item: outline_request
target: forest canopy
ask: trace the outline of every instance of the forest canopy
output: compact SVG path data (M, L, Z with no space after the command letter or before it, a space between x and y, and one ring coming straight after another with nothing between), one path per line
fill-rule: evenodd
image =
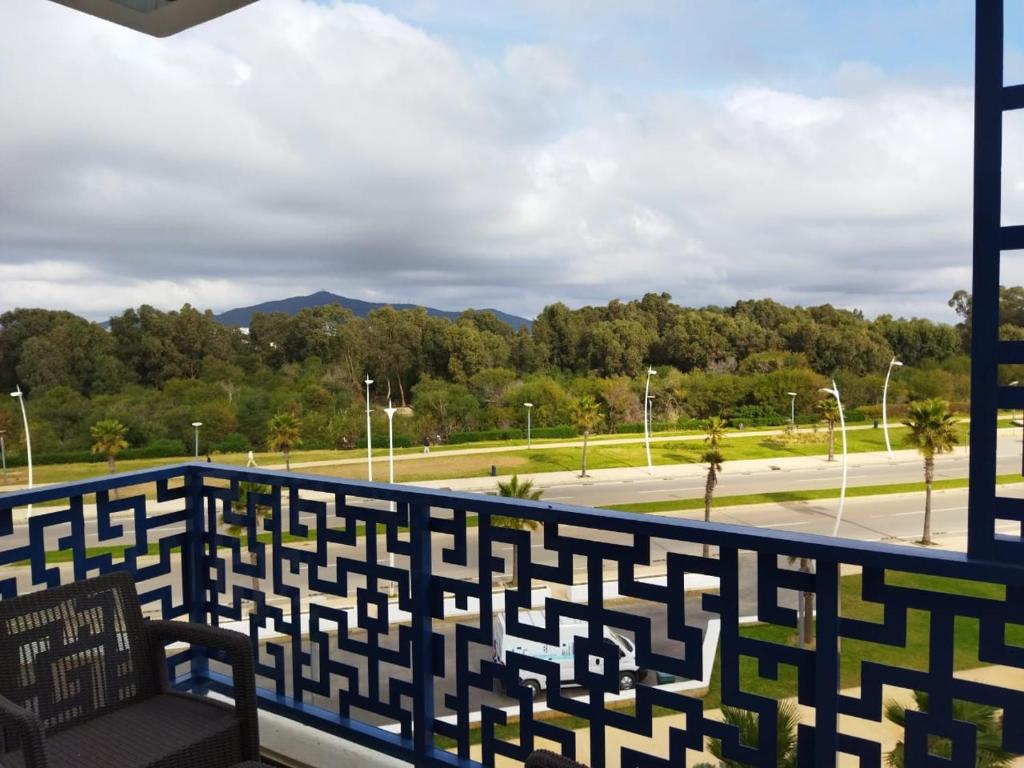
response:
M949 302L961 317L958 325L884 315L869 321L862 313L830 306L788 307L770 299L740 301L729 307L688 308L673 303L669 294L648 294L638 300L572 309L558 302L544 308L530 329L514 330L491 313L467 310L456 321L430 316L423 310L377 309L363 319L336 305L305 309L294 315L255 314L247 331L218 324L212 313L187 306L167 313L148 306L124 310L105 327L64 311L19 308L0 315L0 380L9 390L21 385L32 413L34 453L88 450L91 425L108 418L124 423L132 447L189 445L192 421L203 421L203 450L265 448L269 420L282 411L298 418L305 448L349 448L365 437L365 375L375 380L370 403L407 406L394 424L399 444L416 444L426 436L446 439L457 433L521 428L526 420L523 402L534 402L533 425L537 428L571 425L571 404L581 396L593 396L601 406L605 431L626 430L642 421L643 373L652 365L653 421L666 427L715 415L752 422L789 419L790 392L797 392L796 413L810 417L822 386L835 377L849 406L869 412L879 403L885 371L893 355L906 364L892 382L892 403L939 396L963 407L969 397L970 295L959 290ZM1003 288L1005 338L1024 338L1024 288ZM14 401L0 405L0 429L7 429L7 444L16 452L22 429L15 427Z

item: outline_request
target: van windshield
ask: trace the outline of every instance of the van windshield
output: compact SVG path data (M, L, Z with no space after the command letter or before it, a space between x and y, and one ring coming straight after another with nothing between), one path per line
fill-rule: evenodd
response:
M632 655L635 651L635 647L632 641L628 638L616 632L612 632L612 634L618 644L628 653Z

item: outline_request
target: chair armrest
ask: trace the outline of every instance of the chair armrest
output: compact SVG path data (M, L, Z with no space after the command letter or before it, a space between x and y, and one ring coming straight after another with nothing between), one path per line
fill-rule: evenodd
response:
M242 730L242 759L255 760L259 758L258 721L255 688L255 666L249 637L239 632L218 627L178 621L148 620L144 624L149 637L151 646L162 654L164 646L173 642L184 642L226 652L231 662L236 713L241 722Z
M45 730L37 714L15 704L0 694L0 728L10 731L17 735L24 759L25 768L47 768L47 759L45 745Z

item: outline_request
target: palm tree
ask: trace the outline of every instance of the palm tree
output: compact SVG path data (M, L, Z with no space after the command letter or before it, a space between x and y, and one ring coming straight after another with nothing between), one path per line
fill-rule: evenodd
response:
M825 421L828 429L828 454L827 461L834 461L835 457L835 428L840 419L838 402L833 398L830 397L819 402L816 407Z
M936 455L951 451L958 441L954 416L950 411L947 402L939 399L931 399L926 401L912 403L909 407L907 419L902 423L910 429L905 441L917 449L924 459L925 493L925 513L921 544L928 545L932 543L930 535L932 486L934 475L934 460Z
M91 453L105 455L110 473L114 473L116 469L115 456L121 450L128 447L126 426L116 419L106 419L98 422L91 427L90 432L95 442L91 446Z
M705 440L706 448L701 460L708 463L708 472L706 482L704 499L705 511L705 523L710 522L710 517L714 491L718 482L718 473L722 471L722 465L724 458L719 448L720 442L724 439L725 429L723 420L716 415L707 420L705 427ZM703 546L703 554L705 558L709 557L709 546L706 542Z
M602 419L600 407L594 398L589 395L584 395L571 406L571 415L574 423L583 435L582 467L580 477L587 477L587 471L586 458L589 433L596 428Z
M796 731L799 720L797 705L791 701L779 702L777 711L776 730L776 765L780 768L795 768L797 764L797 744ZM759 715L751 711L722 706L723 721L739 730L740 743L750 746L759 745ZM720 762L721 768L745 768L750 764L723 757L723 745L719 739L709 739L708 746L709 750Z
M996 707L955 699L952 702L952 719L974 725L976 734L975 763L976 768L1003 768L1014 763L1015 757L1002 749L1003 721ZM952 759L952 744L950 740L933 735L928 735L928 752L940 758ZM885 705L885 718L905 729L907 708L890 699ZM887 764L892 768L905 768L905 745L902 740L897 742L893 750L887 754ZM917 709L926 714L929 710L929 695L922 691L914 691L913 695Z
M507 482L498 482L498 496L531 500L540 500L543 494L542 490L533 490L533 481L526 481L520 482L516 474ZM522 530L535 530L539 524L536 520L515 516L493 515L491 519L491 524L499 527ZM515 587L518 583L518 558L514 551L512 557L512 565L511 586Z
M301 427L297 418L290 413L278 413L268 422L268 447L272 450L280 450L284 455L286 466L286 470L290 471L290 453L292 448L301 445Z
M270 486L251 482L240 482L238 495L237 499L232 501L232 507L234 511L243 514L247 512L249 497L254 496L253 510L256 517L256 531L260 529L260 522L271 515L273 509L268 505L260 504L255 501L256 495L268 495L272 492ZM239 538L245 526L235 524L226 525L227 533ZM258 561L256 548L249 548L249 562L255 567ZM260 578L254 573L252 580L253 591L260 591ZM226 524L222 514L221 523Z

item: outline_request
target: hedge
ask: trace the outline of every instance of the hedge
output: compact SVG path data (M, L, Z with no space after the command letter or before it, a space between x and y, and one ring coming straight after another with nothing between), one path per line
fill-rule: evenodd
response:
M187 458L188 456L182 441L170 439L161 439L143 447L123 449L116 454L116 460L122 460L164 458ZM94 454L90 451L67 451L33 455L33 465L53 465L73 463L101 463L106 461L106 456L102 454ZM27 458L22 454L7 455L7 463L9 467L27 466Z
M411 438L405 435L395 435L393 438L393 446L396 448L409 448L414 446L413 442ZM388 438L384 437L377 440L374 445L376 449L387 448L388 444ZM367 446L367 441L365 437L355 441L354 446L357 449L365 449Z
M644 433L644 426L641 421L640 423L625 423L616 425L615 432L621 434ZM652 422L652 432L658 432L673 431L677 429L676 423L672 422Z
M525 438L525 432L517 428L498 429L469 432L458 432L448 435L447 444L461 444L487 441L510 440L517 440ZM537 435L537 430L532 430L533 435Z

